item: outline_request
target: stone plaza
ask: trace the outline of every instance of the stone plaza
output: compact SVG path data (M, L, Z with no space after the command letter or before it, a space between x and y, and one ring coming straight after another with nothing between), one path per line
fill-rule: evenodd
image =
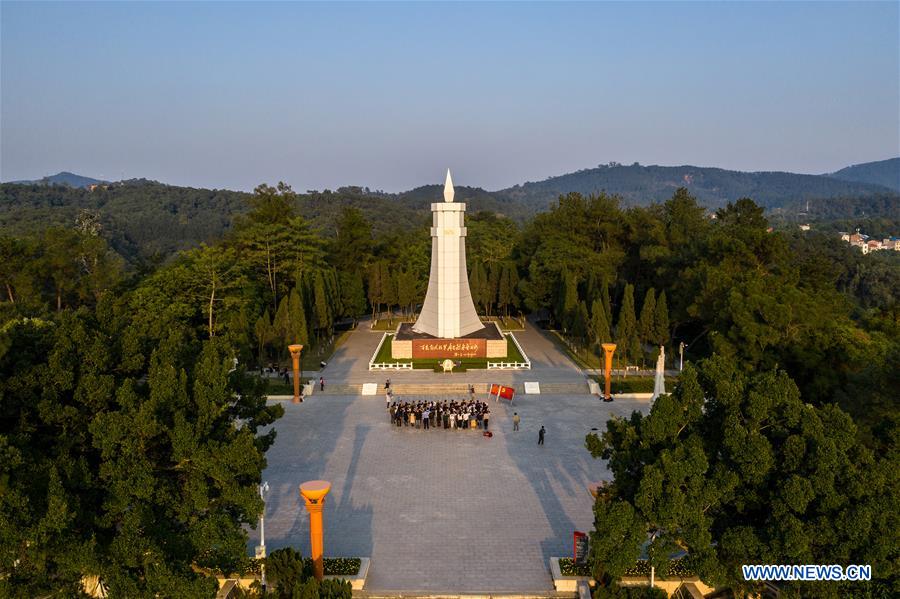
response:
M591 458L584 446L585 436L594 428L602 430L610 417L649 409L649 401L602 402L587 393L586 384L582 393L517 395L513 404L490 401L492 438L483 437L481 431L425 430L391 426L383 395L316 394L299 404L284 402L285 416L275 424L279 436L267 455L268 465L263 477L270 485L266 511L267 550L293 545L309 556L309 520L297 491L300 482L323 478L333 484L325 506L325 556L372 557L366 590L378 594L416 593L548 593L553 590L548 558L572 554L572 532L593 529L591 483L612 478L602 461ZM360 327L321 373L332 387L346 380L379 382L379 390L388 375L399 388L407 379L420 384L436 381L468 382L467 378L507 377L497 382L534 380L549 388L569 380L576 387L584 381L583 374L540 333L530 328L520 336L532 357L534 370L514 373L368 373L362 359L381 337ZM400 401L465 399L464 395L397 395ZM545 446L537 446L537 430L543 425L547 431ZM521 431L512 431L513 411L521 415ZM251 531L250 547L258 543L258 531Z

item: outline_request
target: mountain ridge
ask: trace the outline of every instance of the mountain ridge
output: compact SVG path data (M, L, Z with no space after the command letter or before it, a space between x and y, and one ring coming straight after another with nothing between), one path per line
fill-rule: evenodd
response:
M891 188L867 182L845 180L821 175L800 174L781 171L736 171L714 167L698 167L691 165L669 166L611 163L548 178L542 181L529 182L493 192L524 203L536 210L541 210L552 204L559 195L571 192L586 194L603 192L621 196L625 205L643 205L665 201L678 187L685 187L706 207L716 209L743 197L749 197L765 208L776 208L797 200L853 196L858 197L897 192Z
M889 188L900 193L900 156L883 160L864 163L849 166L824 176L849 181L878 184Z
M106 181L80 175L67 171L62 171L54 175L49 175L37 180L25 180L11 181L8 183L28 185L60 185L78 188L85 188L91 185L97 185L110 183Z
M713 209L742 197L750 197L767 208L777 207L789 200L883 193L888 190L900 193L900 157L851 165L834 172L818 175L776 171L746 171L690 165L642 165L636 162L628 165L613 162L558 175L552 175L542 180L530 181L493 191L476 186L462 186L483 199L488 195L501 204L525 200L531 210L541 210L562 194L576 191L585 194L604 192L621 196L626 204L642 204L664 201L677 187L686 187L703 203ZM111 182L64 171L38 180L11 181L7 183L41 185L65 185L85 188L95 184L109 184ZM393 193L372 191L358 186L344 186L338 190L365 190L366 195L406 199L416 198L440 185L433 184ZM119 183L144 182L143 178Z

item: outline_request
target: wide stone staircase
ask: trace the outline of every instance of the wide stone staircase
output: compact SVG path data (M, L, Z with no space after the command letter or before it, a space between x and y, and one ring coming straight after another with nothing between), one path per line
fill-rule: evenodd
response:
M410 396L427 395L436 395L466 397L469 392L469 383L410 383L394 382L391 386L395 396L399 399ZM566 383L540 383L540 390L542 395L580 395L589 393L587 382L583 380L576 380ZM341 384L327 383L324 393L315 388L314 395L359 395L362 391L362 384ZM482 396L489 392L490 383L473 383L476 394ZM524 383L516 383L507 385L514 387L517 395L525 394ZM378 389L376 397L384 398L384 390L383 381L377 381Z

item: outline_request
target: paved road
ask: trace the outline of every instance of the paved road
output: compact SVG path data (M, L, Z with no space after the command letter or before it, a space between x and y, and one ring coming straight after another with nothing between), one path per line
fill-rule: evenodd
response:
M572 531L592 529L592 499L586 488L590 482L610 478L603 462L591 458L584 448L584 438L593 426L602 428L611 415L627 415L634 409L646 411L650 405L640 402L601 402L589 396L522 396L515 406L495 406L491 426L495 436L489 439L474 431L424 431L390 426L382 398L319 395L299 405L285 404L286 416L276 424L278 439L268 454L268 467L263 476L271 485L266 526L268 550L287 545L298 546L305 556L309 554L308 517L299 499L297 485L305 480L326 479L334 484L325 508L325 554L333 556L371 556L374 560L367 587L374 591L545 592L552 589L547 558L571 553ZM522 415L522 431L512 432L511 417L513 409ZM542 423L547 429L546 446L537 447L537 430ZM251 532L251 549L257 542L255 530Z

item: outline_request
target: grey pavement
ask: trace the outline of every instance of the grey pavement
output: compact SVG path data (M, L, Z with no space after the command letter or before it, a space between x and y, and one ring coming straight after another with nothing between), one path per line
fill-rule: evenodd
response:
M374 591L479 592L547 592L552 590L547 559L571 554L573 530L591 531L593 520L589 483L611 478L602 460L593 460L584 447L584 437L594 427L602 430L610 416L649 410L649 403L629 401L603 402L589 396L519 396L513 406L491 403L493 438L484 438L480 431L420 430L390 426L382 397L318 395L299 405L285 403L285 417L275 424L279 436L269 452L264 479L270 483L266 526L268 550L291 544L309 556L308 516L296 490L301 481L327 479L334 485L325 505L325 553L330 556L370 556L373 560L366 589ZM522 430L513 433L511 419L514 410L522 416ZM542 424L547 428L546 445L537 446L537 431ZM250 548L258 542L257 531L251 531ZM348 354L363 353L348 347Z

